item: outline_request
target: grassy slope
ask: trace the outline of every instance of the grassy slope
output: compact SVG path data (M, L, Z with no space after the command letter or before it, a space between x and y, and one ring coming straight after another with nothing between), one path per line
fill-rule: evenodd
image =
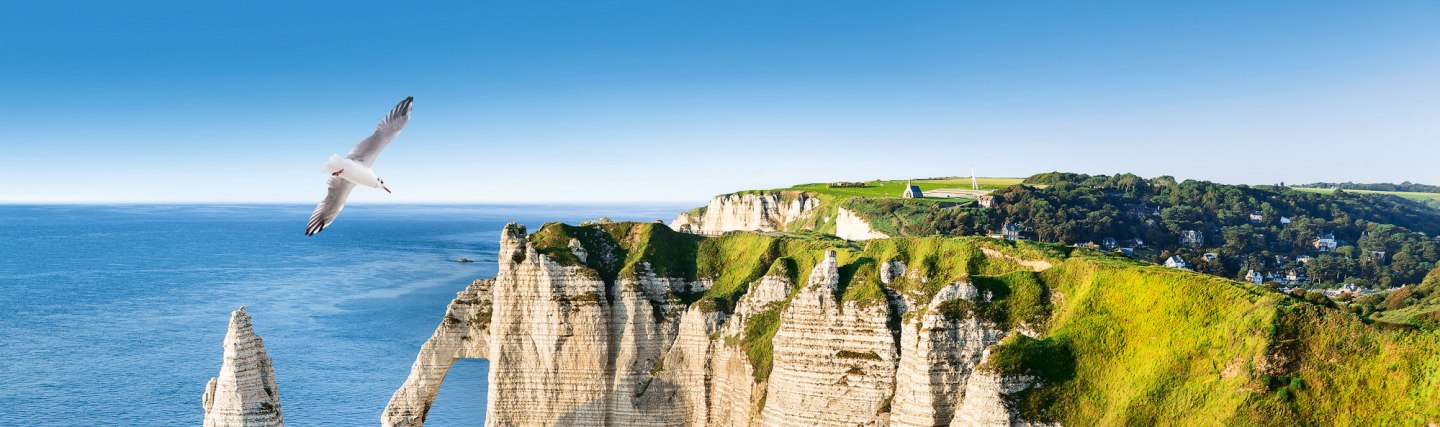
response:
M1343 190L1347 192L1370 194L1383 194L1392 195L1420 202L1440 201L1440 193L1408 192L1394 192L1363 190ZM1292 190L1315 193L1326 194L1333 194L1337 189L1329 188L1315 188L1291 187Z
M564 245L574 236L592 253L589 264L603 277L631 276L646 263L662 275L714 279L712 289L680 298L714 309L729 310L748 285L765 274L784 275L802 284L826 250L836 250L842 267L841 298L865 305L885 301L877 269L886 260L901 260L930 280L903 278L892 283L893 291L924 301L949 282L968 279L996 295L994 302L941 306L945 315L977 315L1013 329L1023 321L1045 332L1041 341L1014 335L994 350L991 369L1035 375L1046 380L1046 385L1011 397L1030 419L1060 420L1064 425L1370 425L1374 424L1415 425L1440 420L1440 340L1436 333L1364 325L1355 316L1233 281L1106 256L1049 245L978 238L912 238L869 241L862 249L824 235L737 233L711 238L682 234L652 223L617 223L576 227L548 224L530 238L539 250L566 264L579 264ZM761 381L769 373L772 340L784 302L755 319L741 336L726 338L747 351ZM1048 260L1059 264L1037 276L1010 260L984 256L982 246L1015 258ZM608 244L614 247L617 261L605 266L593 254Z
M1384 304L1393 304L1402 308L1387 310L1371 316L1375 320L1389 323L1411 325L1431 330L1440 330L1440 267L1435 267L1420 284L1393 291L1387 294Z
M1031 410L1031 416L1061 420L1067 425L1294 425L1417 424L1440 419L1440 338L1432 333L1384 329L1362 323L1354 316L1239 283L1193 273L1171 270L1118 259L1072 258L1042 276L1061 296L1047 336L1075 356L1073 377L1022 396L1021 407L1042 408L1045 400L1057 399L1047 411Z

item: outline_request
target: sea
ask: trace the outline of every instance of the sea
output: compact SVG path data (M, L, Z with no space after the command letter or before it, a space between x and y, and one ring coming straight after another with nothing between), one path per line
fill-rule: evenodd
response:
M219 372L230 312L244 305L274 362L284 420L294 426L374 426L392 393L402 384L420 347L439 323L449 301L474 279L494 277L501 227L513 220L534 229L548 221L578 222L603 216L616 220L669 220L686 205L482 205L348 205L334 225L312 238L302 235L313 205L9 205L0 207L0 425L57 426L194 426L202 421L201 395L208 380ZM427 420L427 426L478 426L484 424L488 366L485 360L460 360L449 373Z

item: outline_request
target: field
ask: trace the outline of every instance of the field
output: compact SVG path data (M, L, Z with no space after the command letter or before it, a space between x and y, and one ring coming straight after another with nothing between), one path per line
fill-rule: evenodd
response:
M1363 190L1345 190L1343 191L1354 193L1381 194L1385 194L1392 195L1424 203L1429 203L1440 202L1440 193L1408 192L1394 192ZM1325 194L1332 194L1336 190L1332 188L1311 188L1291 187L1292 189L1300 191Z
M866 181L867 186L863 188L830 188L830 183L822 183L802 184L787 188L782 190L804 190L809 192L841 198L858 197L900 197L905 189L906 180L890 180L888 181ZM912 181L924 192L935 189L952 188L967 189L971 188L971 180L967 178L953 178L949 179L921 180ZM1024 178L978 178L980 188L986 190L992 190L1007 187L1021 183Z

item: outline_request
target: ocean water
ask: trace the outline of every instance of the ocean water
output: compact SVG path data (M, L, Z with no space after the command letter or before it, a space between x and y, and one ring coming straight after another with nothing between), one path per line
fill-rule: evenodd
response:
M0 206L0 425L110 426L198 425L203 417L200 398L207 380L218 373L229 312L245 305L274 362L285 421L291 425L375 425L392 392L403 383L417 350L438 324L450 299L473 279L494 276L500 229L513 220L535 229L545 221L575 222L605 216L618 220L669 219L684 206L349 206L331 228L309 239L301 233L313 206L285 205L198 206L98 205L94 206ZM484 360L462 360L452 369L429 416L428 426L481 425L484 418L487 365ZM460 256L475 263L453 263Z

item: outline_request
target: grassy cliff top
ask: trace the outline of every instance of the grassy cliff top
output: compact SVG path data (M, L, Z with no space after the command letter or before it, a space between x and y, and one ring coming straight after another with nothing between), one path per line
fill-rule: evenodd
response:
M957 178L904 180L884 180L864 181L865 187L856 188L850 187L831 188L832 183L818 183L802 184L784 188L768 190L753 190L740 192L740 194L756 192L785 191L789 190L802 191L825 197L841 200L853 197L880 198L887 197L901 197L908 181L920 187L923 192L940 189L972 189L970 178ZM1008 187L1022 182L1024 178L978 178L981 190L991 190Z
M745 291L747 286L767 274L787 277L794 283L806 283L810 272L829 250L836 251L841 267L840 298L867 304L884 302L878 267L887 261L904 262L912 273L891 283L893 288L927 300L943 286L976 275L999 275L1027 269L1019 260L1042 259L1057 262L1069 253L1070 248L1027 242L1012 242L973 237L938 237L876 240L859 246L831 236L814 233L730 233L713 238L674 231L662 223L613 222L575 226L557 223L547 223L528 238L536 250L563 265L588 267L605 280L637 277L647 273L690 280L708 279L714 282L709 291L681 297L712 302L727 310ZM577 241L587 255L583 264L571 248L571 240ZM989 258L984 253L985 248L1007 256Z

